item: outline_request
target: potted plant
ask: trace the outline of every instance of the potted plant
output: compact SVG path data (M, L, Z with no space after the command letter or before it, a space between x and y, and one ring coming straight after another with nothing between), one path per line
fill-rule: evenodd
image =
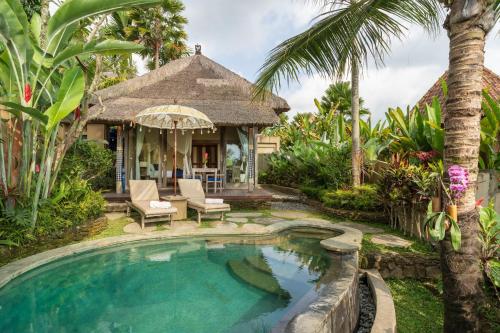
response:
M469 182L468 178L469 174L467 169L457 165L453 165L448 168L448 174L450 182L449 188L444 188L449 200L449 203L447 209L448 214L452 220L457 221L458 219L458 215L456 201L460 199L468 188Z
M446 232L449 229L451 238L452 245L455 251L460 250L461 240L461 232L457 222L458 218L456 200L460 199L468 188L468 171L464 168L457 165L453 165L448 169L448 173L450 180L450 184L448 188L441 182L443 191L447 195L449 203L447 207L446 211L436 212L432 211L432 203L429 203L427 218L425 225L429 228L429 232L432 238L436 240L443 240Z

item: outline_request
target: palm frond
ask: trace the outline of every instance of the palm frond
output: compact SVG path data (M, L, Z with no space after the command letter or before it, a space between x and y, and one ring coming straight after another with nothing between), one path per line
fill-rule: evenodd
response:
M306 31L283 42L271 51L263 66L259 70L260 74L256 82L255 96L263 97L266 91L272 91L280 88L283 81L288 82L297 81L301 73L309 75L317 73L324 77L339 78L348 70L352 61L365 66L371 58L377 66L382 66L384 58L389 52L392 39L396 38L400 39L404 36L406 29L405 23L415 23L420 25L431 32L437 31L442 17L442 10L438 2L434 0L370 0L348 1L331 0L333 1L321 1L325 6L326 11L318 16L312 26Z

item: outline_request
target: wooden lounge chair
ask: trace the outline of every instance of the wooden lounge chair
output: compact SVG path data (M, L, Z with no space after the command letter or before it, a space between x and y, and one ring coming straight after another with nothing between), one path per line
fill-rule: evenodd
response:
M205 193L204 193L201 181L197 179L179 179L178 182L181 195L188 198L188 207L197 211L198 215L198 224L201 224L201 214L216 213L221 213L221 220L225 219L224 218L224 212L230 211L230 205L225 203L221 204L206 204L205 201Z
M167 208L150 208L150 201L159 201L159 196L155 180L129 180L130 190L131 202L127 201L127 216L130 216L130 210L133 209L139 213L141 217L141 228L144 229L145 223L165 221L169 220L171 224L172 219L172 215L176 213L177 209L175 207Z

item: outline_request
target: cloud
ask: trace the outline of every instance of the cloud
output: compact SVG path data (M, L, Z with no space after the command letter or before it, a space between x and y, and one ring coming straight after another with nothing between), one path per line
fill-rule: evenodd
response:
M308 1L298 0L254 0L250 1L218 0L203 1L195 0L185 0L186 9L185 14L190 21L186 28L189 36L189 45L194 48L194 44L200 43L204 54L228 68L250 80L254 80L269 51L284 40L305 30L319 11L319 7ZM375 119L381 119L389 106L404 106L415 104L448 67L448 39L444 29L435 37L430 36L417 26L409 25L406 38L392 43L392 51L386 58L385 67L378 69L371 64L362 76L360 92ZM301 112L311 112L315 110L313 99L320 97L331 82L318 76L309 77L302 75L300 84L283 85L278 93L287 99L292 108L291 115ZM498 42L500 25L490 33L487 43L485 65L500 74L500 46Z

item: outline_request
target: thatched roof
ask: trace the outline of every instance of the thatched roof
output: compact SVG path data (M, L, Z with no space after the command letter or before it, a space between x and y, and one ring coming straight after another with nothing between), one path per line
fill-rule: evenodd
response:
M272 94L264 101L252 101L252 83L199 53L192 56L173 61L142 76L131 79L97 92L105 107L103 113L101 106L94 100L90 111L98 114L91 118L91 122L124 123L133 122L135 115L146 108L154 106L169 104L178 104L194 108L204 113L217 125L235 126L242 125L254 125L267 126L279 122L278 114L290 110L289 106L285 100Z
M448 76L448 71L446 71L419 101L417 105L420 107L423 107L427 104L431 105L434 97L437 96L439 100L442 107L442 110L444 117L446 113L446 101L442 89L442 81L447 82ZM492 71L485 67L483 71L483 89L486 89L493 98L497 100L500 98L500 77Z

